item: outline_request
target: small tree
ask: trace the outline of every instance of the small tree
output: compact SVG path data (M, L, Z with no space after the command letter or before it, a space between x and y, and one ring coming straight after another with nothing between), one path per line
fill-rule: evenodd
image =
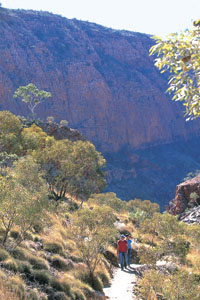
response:
M52 116L48 116L47 118L47 122L51 124L52 123L54 122L55 118Z
M20 136L22 128L22 124L18 117L8 111L1 111L0 114L0 152L6 151L9 154L20 154L21 150L20 140Z
M117 198L115 193L109 192L108 193L96 194L91 195L88 201L89 201L89 203L93 204L93 203L98 205L101 206L107 206L111 208L117 212L121 212L124 208L125 210L125 202L118 198Z
M110 242L116 237L117 233L114 225L115 219L111 209L107 207L100 207L92 210L85 208L77 211L73 216L71 223L71 232L73 239L76 243L78 249L79 249L81 257L84 262L87 266L90 276L92 283L94 279L94 274L97 266L102 258L102 254Z
M72 142L68 140L55 141L55 142L41 150L36 152L35 154L38 161L46 171L46 178L49 185L50 192L54 195L56 200L62 199L66 193L78 197L83 201L88 199L91 194L100 192L105 186L105 180L103 170L102 170L105 164L105 160L101 154L97 152L94 146L90 142L80 141Z
M197 192L193 192L190 194L190 198L191 202L190 200L189 205L191 204L193 208L194 204L196 206L200 205L199 204L197 200L199 198L199 194L198 196Z
M61 120L60 122L60 126L68 126L69 122L66 120Z
M26 103L31 112L33 120L35 117L35 108L38 107L36 106L52 96L50 92L47 92L43 90L39 90L34 84L31 83L25 86L21 86L16 90L14 94L14 98L19 98L21 101Z
M4 235L2 239L2 245L6 247L9 234L13 227L16 226L18 227L20 233L18 238L15 242L13 246L14 247L19 244L23 239L27 231L33 228L34 225L39 219L42 224L45 219L46 213L49 207L49 203L47 197L47 186L39 170L38 166L31 157L19 159L14 165L14 167L8 175L10 176L5 177L1 177L0 186L0 220L5 229Z

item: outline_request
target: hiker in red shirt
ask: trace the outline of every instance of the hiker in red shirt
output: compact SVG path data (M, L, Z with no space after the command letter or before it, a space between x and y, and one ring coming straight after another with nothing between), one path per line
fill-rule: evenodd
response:
M117 254L118 254L120 258L120 263L122 271L123 270L125 266L126 269L127 267L127 259L128 247L128 243L125 239L125 235L121 235L121 239L118 242L117 250Z

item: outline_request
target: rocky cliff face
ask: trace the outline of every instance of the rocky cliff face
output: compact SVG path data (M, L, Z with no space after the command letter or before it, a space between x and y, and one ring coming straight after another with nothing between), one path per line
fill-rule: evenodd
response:
M175 198L174 199L170 204L168 208L170 213L175 214L180 214L184 212L187 208L192 208L190 207L198 206L200 203L200 175L197 176L182 183L178 185L177 185ZM195 197L191 197L192 192L194 196L194 192L195 193Z
M136 150L145 149L163 144L176 142L198 137L200 133L200 122L194 121L185 123L181 106L170 101L164 92L167 87L167 79L156 70L153 64L153 58L148 56L148 52L153 42L149 35L125 31L114 30L90 23L67 19L53 14L41 12L8 10L0 8L0 110L7 109L17 114L28 114L25 106L11 97L18 86L32 82L40 88L51 92L54 97L38 107L37 115L44 120L48 116L54 116L57 121L67 119L71 127L79 130L82 134L96 145L97 149L103 152L107 157L111 157L109 177L111 183L117 178L125 176L132 186L137 184L137 179L141 169L145 172L152 169L152 164L135 153ZM135 196L134 191L130 194L124 184L123 192L118 195L127 199ZM147 190L150 185L148 181L143 184L142 191ZM121 162L117 162L112 159L114 152ZM122 159L128 152L129 158L125 163ZM150 198L148 193L144 194ZM142 165L138 164L142 161Z

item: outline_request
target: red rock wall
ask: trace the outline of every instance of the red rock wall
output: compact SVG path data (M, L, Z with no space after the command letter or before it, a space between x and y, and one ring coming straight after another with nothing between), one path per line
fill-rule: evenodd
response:
M199 204L200 197L200 176L199 175L197 176L178 185L177 184L176 190L176 194L174 200L173 200L168 208L168 211L171 213L175 215L180 214L184 212L186 208L194 206L198 204ZM191 196L190 198L191 193L195 193L194 192L199 196L199 198L196 199L197 203L195 205L194 201L192 205L191 203Z
M0 9L0 109L8 109L17 114L28 113L24 105L12 99L12 95L18 86L34 82L39 88L51 91L53 98L39 107L37 112L40 117L54 116L58 120L67 119L71 127L78 129L103 152L116 152L125 147L137 149L149 146L181 140L186 140L192 136L198 136L200 131L200 123L196 121L185 123L181 106L171 102L164 92L167 87L167 81L165 77L160 75L153 64L153 59L147 55L152 42L148 35L131 32L112 30L91 23L71 20L47 13L27 11L19 11Z

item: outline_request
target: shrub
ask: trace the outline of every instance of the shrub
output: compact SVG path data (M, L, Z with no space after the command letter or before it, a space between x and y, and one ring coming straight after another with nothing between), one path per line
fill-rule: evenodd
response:
M32 256L31 255L28 259L31 264L33 268L34 269L43 270L47 270L49 269L49 265L48 265L47 261L42 258Z
M44 270L32 270L32 275L34 280L38 281L39 283L43 285L44 284L49 284L51 280L51 276L48 271Z
M66 120L61 120L60 123L61 126L68 126L69 122Z
M61 243L54 241L56 242L45 242L44 245L44 249L47 251L58 254L62 254L64 252L63 245Z
M13 229L10 233L10 236L15 239L21 238L20 237L20 233L16 228L14 231Z
M41 299L40 296L39 292L35 289L33 290L31 290L28 294L28 299L33 300L40 300Z
M28 232L25 232L24 237L24 239L32 241L34 241L34 237L32 233Z
M103 287L103 283L100 277L101 276L93 276L93 278L91 280L91 286L96 290L101 292L102 291L104 286Z
M0 261L4 261L5 260L9 257L9 253L4 249L0 249Z
M48 116L47 119L48 124L49 123L53 123L55 119L54 118L53 116Z
M18 271L18 267L16 262L13 258L9 258L2 263L2 264L4 267L5 268L11 271L16 272Z
M70 298L66 296L67 295L63 292L56 292L54 293L48 297L48 300L70 300Z
M11 252L13 257L20 260L26 260L27 258L27 250L24 249L20 247L18 247Z
M109 274L107 270L105 268L101 271L99 271L98 270L97 275L101 280L103 284L104 288L105 287L110 285L110 279L111 279Z
M71 260L67 260L63 258L59 255L55 255L51 257L51 263L54 268L64 271L67 271L73 268L74 266L73 262Z
M51 283L50 283L53 288L59 291L65 292L68 295L72 294L70 292L70 288L71 282L70 282L64 278L62 279L52 278L51 281Z
M30 263L26 261L16 260L18 270L20 273L31 274L31 267Z
M86 300L86 298L83 292L78 288L72 288L72 294L74 297L74 299L82 300Z

